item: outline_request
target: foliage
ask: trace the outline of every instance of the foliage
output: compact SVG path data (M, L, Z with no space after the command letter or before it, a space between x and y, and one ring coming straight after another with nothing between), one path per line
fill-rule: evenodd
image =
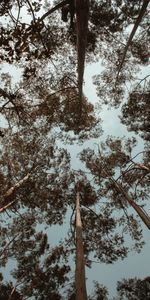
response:
M127 103L123 105L122 110L122 123L127 125L128 126L128 130L133 131L140 134L144 139L145 140L149 141L150 137L149 122L149 113L150 115L149 100L150 96L149 87L144 86L144 90L141 89L133 91L130 95Z
M150 277L147 277L143 279L134 278L128 279L123 279L123 280L118 282L117 291L118 291L118 295L117 300L121 299L123 300L127 299L132 300L141 300L143 299L148 300L150 296Z
M101 286L98 282L94 282L94 292L90 298L89 296L89 300L95 299L96 300L108 300L108 292L106 287L102 285Z
M101 119L94 106L84 94L82 101L82 109L78 99L78 84L76 40L77 42L76 21L74 29L70 31L69 22L64 24L61 20L61 10L60 1L54 1L55 9L46 1L17 0L13 1L8 0L0 2L1 29L0 46L1 44L0 59L1 63L0 110L1 118L5 125L0 127L0 208L1 218L0 265L7 269L7 265L13 261L15 265L10 272L11 279L1 278L0 291L0 299L22 299L31 298L39 300L48 299L75 299L74 279L72 281L72 264L75 254L74 231L75 217L74 213L77 182L80 190L84 245L86 266L91 268L93 260L110 264L125 258L131 249L140 252L144 243L139 220L125 197L126 192L143 210L147 208L149 189L149 103L149 75L139 80L136 74L140 67L148 65L148 46L149 32L147 11L138 26L138 30L129 47L121 70L117 78L119 68L128 40L130 28L136 23L140 9L140 1L104 1L91 0L87 42L86 63L101 60L104 71L93 78L101 102L116 107L121 104L122 115L121 120L130 130L140 134L145 141L145 150L138 155L134 155L135 138L127 139L108 137L101 144L102 136ZM149 277L143 280L131 279L118 283L118 299L125 297L132 299L138 294L140 299L148 299ZM95 290L89 299L109 299L106 288L95 282ZM76 155L79 143L83 150L79 153L80 169L72 167L72 148ZM52 231L62 232L61 241L55 246L51 240ZM90 146L96 140L100 145L94 150L83 145L90 140ZM67 222L67 232L63 234L62 228ZM116 182L121 188L116 190ZM129 82L133 84L126 89Z

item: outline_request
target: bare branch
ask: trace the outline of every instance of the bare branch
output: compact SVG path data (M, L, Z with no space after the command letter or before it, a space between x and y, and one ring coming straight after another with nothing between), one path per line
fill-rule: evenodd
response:
M36 20L35 16L34 11L31 4L29 0L26 0L29 6L32 13L34 24L36 21Z

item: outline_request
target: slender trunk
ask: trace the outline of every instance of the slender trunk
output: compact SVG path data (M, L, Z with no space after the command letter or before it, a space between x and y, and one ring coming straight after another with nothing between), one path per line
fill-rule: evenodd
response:
M138 16L131 32L127 43L125 47L122 59L120 64L119 69L117 76L118 79L118 77L124 63L125 59L128 49L131 44L133 38L138 28L139 24L140 24L145 13L149 3L149 0L144 0Z
M116 189L117 190L124 196L127 201L133 208L137 213L148 229L150 230L150 219L149 217L137 203L136 205L136 203L128 194L124 189L120 183L116 182L113 178L109 176L106 170L103 170L107 177L109 177L112 182L114 185Z
M83 248L82 229L82 225L80 211L80 197L79 192L77 192L76 201L76 271L75 276L76 294L76 300L87 300L86 284L85 275L85 269L84 252Z
M137 204L136 203L128 194L126 191L125 193L125 191L121 185L122 184L120 184L113 180L114 185L118 191L120 191L124 196L127 201L134 209L142 220L149 230L150 230L150 219L148 215L143 211L141 207Z
M79 98L79 102L81 102L80 105L82 102L82 95L83 77L84 73L85 57L87 41L88 24L89 10L89 0L75 0L75 5L77 21L77 46L78 66L78 78Z

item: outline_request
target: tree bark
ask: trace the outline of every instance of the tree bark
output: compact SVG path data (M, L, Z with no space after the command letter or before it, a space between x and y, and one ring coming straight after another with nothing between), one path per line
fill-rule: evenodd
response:
M125 191L121 185L122 184L117 183L114 179L113 181L114 185L118 191L120 191L123 195L127 201L134 209L142 220L149 230L150 230L150 219L148 215L143 211L141 207L137 204L136 203L128 194L126 191L125 193Z
M148 0L144 0L138 16L131 32L129 38L125 47L123 55L119 68L117 76L117 80L118 78L118 77L124 63L125 59L128 49L131 44L133 38L139 26L139 24L140 24L145 13L147 8L150 1Z
M76 199L76 269L75 276L76 294L76 300L87 300L86 282L85 277L85 270L84 251L83 247L82 228L82 224L80 210L80 197L79 192L77 192Z
M134 200L135 199L132 199L124 189L121 184L121 183L116 182L113 178L109 176L109 175L106 170L103 169L104 172L108 178L111 178L110 179L114 185L116 189L117 190L124 196L127 201L133 208L137 213L143 222L150 231L150 218L143 210Z
M85 60L85 56L87 41L88 24L89 12L89 0L75 0L75 6L77 22L77 51L78 67L78 71L77 69L78 75L78 82L79 96L79 100L81 106L82 98L82 92L83 80L84 70Z

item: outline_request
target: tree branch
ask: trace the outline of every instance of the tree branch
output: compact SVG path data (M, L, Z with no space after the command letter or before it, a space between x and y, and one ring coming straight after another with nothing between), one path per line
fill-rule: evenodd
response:
M130 196L124 189L121 183L119 183L112 177L108 174L107 170L103 168L103 171L106 176L110 179L116 190L120 192L125 198L126 200L133 208L137 213L143 222L147 227L150 231L150 218L143 210ZM101 156L100 149L99 147L98 151L100 156Z
M7 198L8 198L18 189L28 180L31 174L32 173L28 173L27 175L22 178L24 179L22 179L18 182L6 192L0 200L2 200L3 203ZM0 209L0 213L4 211L10 207L16 200L16 199L12 201L6 205L1 208Z
M40 19L40 21L43 21L44 19L55 11L67 4L69 3L69 0L64 0L62 1L54 7L52 8L43 15Z

